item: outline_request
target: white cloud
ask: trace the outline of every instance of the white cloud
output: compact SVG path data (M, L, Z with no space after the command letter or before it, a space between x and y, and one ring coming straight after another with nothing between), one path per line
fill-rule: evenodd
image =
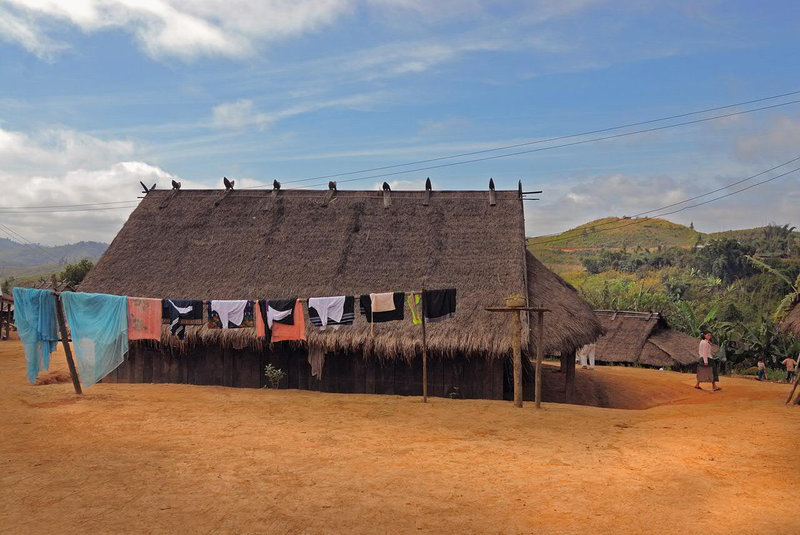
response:
M739 136L735 142L734 148L736 156L745 161L749 161L769 159L786 158L798 155L798 148L800 148L800 121L786 116L779 116L769 121L765 128L760 131L750 134Z
M173 175L153 165L131 159L140 155L133 142L121 140L104 140L71 130L56 129L28 134L0 129L0 191L2 195L0 213L4 223L29 240L50 244L87 240L111 240L134 207L141 190L139 179L149 186L155 182L160 187L169 187ZM97 204L86 208L105 208L91 211L37 213L19 207L65 205L121 202L116 205ZM181 179L185 187L199 186Z
M310 32L330 23L351 9L351 2L347 0L264 0L257 2L246 0L194 0L190 3L176 0L5 0L11 8L0 10L0 29L7 40L14 41L40 57L45 57L66 46L47 37L44 30L59 23L67 23L87 33L110 29L121 29L134 35L140 47L152 57L176 57L187 61L200 56L216 56L239 57L248 54L259 43L273 41Z
M359 110L368 109L389 96L388 92L373 92L326 100L312 100L301 102L285 108L268 112L261 112L257 111L251 99L245 99L220 104L212 108L211 124L217 128L238 129L253 126L264 129L279 121L292 117L325 109L339 108Z

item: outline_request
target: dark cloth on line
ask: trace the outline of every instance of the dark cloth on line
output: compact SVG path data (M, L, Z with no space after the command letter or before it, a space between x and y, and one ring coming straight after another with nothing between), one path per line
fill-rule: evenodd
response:
M395 310L383 312L378 312L372 313L371 304L371 296L367 294L360 296L360 306L361 312L369 323L376 323L401 320L404 320L404 308L405 292L393 292L393 299L395 306Z
M203 301L199 300L169 299L165 299L163 303L167 319L169 320L170 330L173 336L177 337L182 341L185 337L185 327L188 325L201 325L203 322Z
M280 323L286 325L294 325L294 308L297 300L296 296L291 298L283 299L271 299L267 301L267 313L266 317L268 327L271 328L274 322Z
M332 326L335 330L338 326L345 325L353 325L355 315L354 310L354 296L346 296L344 301L343 312L341 319L337 321L328 316L326 326ZM309 305L308 310L309 319L313 326L319 328L323 327L321 318L316 308Z
M427 322L435 322L440 321L454 317L456 310L456 289L452 288L451 289L433 290L426 290L424 297L424 314Z

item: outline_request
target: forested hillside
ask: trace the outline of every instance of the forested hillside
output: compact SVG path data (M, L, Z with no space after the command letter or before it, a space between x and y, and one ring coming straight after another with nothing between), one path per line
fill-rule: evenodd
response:
M772 224L765 227L706 234L693 228L658 219L605 218L582 225L559 235L528 239L528 248L547 265L571 283L594 308L661 312L673 327L692 335L711 329L717 342L724 346L729 359L747 367L759 357L766 358L775 364L790 354L800 352L800 343L778 332L775 326L798 296L800 285L800 234L792 226Z

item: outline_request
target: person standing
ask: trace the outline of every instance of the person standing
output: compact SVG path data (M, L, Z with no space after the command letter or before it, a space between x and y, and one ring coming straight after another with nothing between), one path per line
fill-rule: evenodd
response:
M786 369L786 382L790 382L793 375L797 366L797 362L790 356L785 359L782 362Z
M757 380L762 381L766 380L766 368L763 359L759 359L757 363Z
M713 391L719 391L720 389L716 384L717 378L714 367L713 356L713 349L710 342L711 336L711 332L704 334L698 349L700 359L699 359L696 376L696 383L694 388L701 389L700 382L711 382Z

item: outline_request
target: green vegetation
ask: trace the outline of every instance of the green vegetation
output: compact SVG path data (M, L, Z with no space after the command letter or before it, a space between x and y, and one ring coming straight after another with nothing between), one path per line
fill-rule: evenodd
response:
M697 337L704 330L712 331L715 342L721 345L728 361L739 367L754 366L759 357L775 368L787 355L800 353L800 343L777 331L776 324L800 295L800 238L793 226L772 224L761 228L706 234L697 232L692 228L657 219L643 221L606 218L582 225L560 235L529 239L528 247L538 258L572 284L594 308L660 312L672 327Z

